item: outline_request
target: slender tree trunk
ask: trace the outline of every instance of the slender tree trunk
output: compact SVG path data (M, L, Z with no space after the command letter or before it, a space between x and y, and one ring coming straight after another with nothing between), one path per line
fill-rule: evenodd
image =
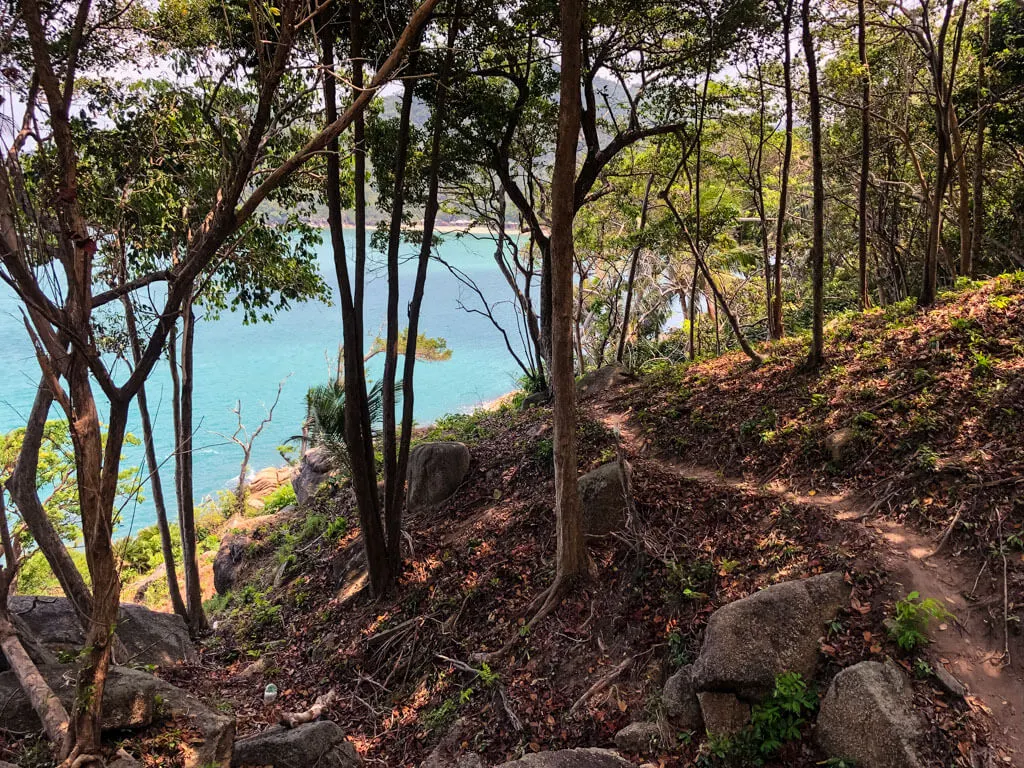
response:
M0 545L3 551L4 562L0 574L0 649L43 725L44 731L58 754L58 759L63 759L70 747L68 737L69 717L62 703L42 676L20 640L8 608L9 591L17 572L18 560L15 546L10 535L3 487L0 483Z
M638 230L638 240L632 251L626 293L625 305L623 311L622 326L616 354L616 362L621 364L624 356L625 347L629 334L631 310L635 286L636 275L639 259L643 246L643 234L646 227L651 191L656 175L652 172L649 176L646 186L642 205Z
M984 235L984 156L988 97L987 92L988 85L987 68L991 29L991 14L986 9L983 20L982 45L978 61L978 80L977 121L975 136L973 198L972 206L973 210L972 225L971 249L968 260L962 266L963 273L968 277L974 277L976 269L981 257L982 242Z
M794 108L793 104L791 34L793 0L785 0L783 10L783 21L782 28L784 52L783 68L785 113L785 133L780 185L780 193L776 227L774 266L774 298L770 323L773 340L783 338L784 328L782 301L782 263L786 240L785 226L786 222L790 169L792 157Z
M342 316L345 405L344 437L351 465L353 490L355 494L371 589L375 595L383 594L392 580L380 512L371 426L369 417L363 357L362 314L361 307L361 289L365 264L365 166L358 151L356 157L355 201L356 241L355 280L351 279L345 250L340 185L339 141L335 139L329 144L326 159L326 197L334 265L338 281ZM337 119L337 99L335 78L327 74L323 82L326 124L330 124ZM334 33L329 23L320 25L324 68L329 73L334 71ZM358 35L360 4L354 1L350 6L353 43L352 54L355 69L361 72L361 46ZM361 82L361 75L352 81Z
M176 449L175 454L175 472L179 525L185 586L185 598L189 627L193 633L205 630L208 625L203 607L196 541L193 477L193 450L194 332L195 320L192 307L193 295L191 287L181 311L182 325L180 351L180 367L174 351L177 333L173 334L169 346L175 420Z
M824 282L824 193L821 124L821 111L816 56L811 29L811 11L810 0L802 0L802 39L808 70L808 89L810 116L813 187L813 210L811 259L813 299L812 318L812 341L808 363L811 368L818 368L824 361L824 311L823 304Z
M84 631L90 624L93 602L92 593L79 572L64 543L47 516L38 496L37 483L38 458L47 417L54 398L45 381L41 381L27 421L21 449L11 476L6 484L11 496L37 545L49 564L65 594L68 598Z
M870 113L871 103L871 82L867 52L865 0L858 0L858 47L861 70L861 160L858 199L858 256L860 303L863 310L869 308L871 303L868 282L868 223L867 219L871 137Z
M967 274L970 266L972 248L971 241L972 232L970 211L971 205L970 184L967 163L967 154L955 109L951 103L947 109L947 121L950 128L951 146L950 168L955 167L957 176L957 211L960 245L960 274Z
M576 407L573 355L573 275L575 263L573 235L574 206L573 201L577 145L580 126L581 24L581 5L579 0L560 0L561 60L559 116L554 166L551 188L552 202L551 247L548 267L551 275L551 377L553 392L553 426L555 477L557 550L554 594L565 584L587 575L590 562L584 539L581 503L577 484Z
M157 526L160 537L169 595L175 613L187 619L188 615L187 609L182 598L178 582L172 541L156 450L145 385L143 383L137 395L146 461L157 519ZM134 309L129 297L125 296L122 301L124 307L126 324L134 363L138 365L142 356L142 352Z
M394 184L387 260L388 290L386 339L382 394L383 410L383 457L385 492L384 518L388 558L392 579L397 579L400 566L401 524L403 499L400 494L402 483L398 473L398 452L395 385L397 375L399 323L398 310L400 297L399 266L399 254L405 197L405 176L410 142L411 112L415 80L406 78L400 113L398 134L395 147Z
M408 461L412 436L414 409L414 372L416 359L420 316L433 241L436 218L439 208L439 196L441 151L444 134L449 78L452 68L459 21L459 6L457 2L452 18L449 23L446 52L443 67L436 80L433 122L429 154L427 199L425 204L422 237L412 298L409 305L407 335L402 378L402 413L397 462L395 500L398 522L396 539L400 539L402 508L404 504L408 470ZM400 554L389 552L392 557L392 565L397 571L400 566Z
M942 223L942 205L947 185L947 159L949 151L949 144L945 124L945 108L937 103L935 107L936 133L937 137L935 178L930 200L929 220L921 291L918 300L919 306L926 307L934 303L937 295L938 277L938 254L941 237Z
M697 324L697 312L696 308L697 292L697 284L699 272L699 262L695 257L693 271L690 284L688 313L689 317L689 352L688 356L690 361L695 360L697 353L697 344L699 341L696 328Z

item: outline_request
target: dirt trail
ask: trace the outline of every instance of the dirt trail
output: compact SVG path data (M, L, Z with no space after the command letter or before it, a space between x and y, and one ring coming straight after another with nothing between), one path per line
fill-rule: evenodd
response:
M1024 640L1010 633L1008 650L1003 616L1004 604L1001 588L993 591L991 581L979 573L978 563L968 569L962 559L952 558L943 551L935 552L936 542L874 511L870 501L851 496L801 493L778 480L760 484L737 477L726 477L714 469L654 452L631 422L631 414L616 407L614 402L595 403L596 414L606 425L618 433L625 456L643 456L657 461L663 468L689 480L775 496L791 504L806 505L869 534L877 543L875 551L899 593L915 592L943 601L956 619L933 628L929 654L934 664L941 664L967 687L969 705L986 716L995 744L1000 746L991 763L1024 767Z

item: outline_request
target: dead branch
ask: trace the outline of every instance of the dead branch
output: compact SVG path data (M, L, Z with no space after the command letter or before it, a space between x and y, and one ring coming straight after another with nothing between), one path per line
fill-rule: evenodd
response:
M333 689L326 694L319 696L311 707L303 712L295 713L283 713L280 715L279 722L289 728L293 728L299 725L315 721L322 716L324 712L333 702L336 698L336 693Z

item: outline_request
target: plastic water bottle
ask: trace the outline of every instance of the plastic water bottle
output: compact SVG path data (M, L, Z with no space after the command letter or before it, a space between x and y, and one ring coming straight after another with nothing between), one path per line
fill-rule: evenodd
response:
M278 689L276 685L270 682L265 688L263 696L264 704L268 706L274 702L278 695Z

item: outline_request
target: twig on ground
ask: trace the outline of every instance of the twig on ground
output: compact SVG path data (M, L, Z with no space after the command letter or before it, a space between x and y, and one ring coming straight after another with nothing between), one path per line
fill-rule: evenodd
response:
M585 703L606 688L627 670L632 664L636 657L630 657L625 659L621 662L606 675L594 683L572 706L569 711L570 716L574 715Z
M279 719L282 724L289 728L293 728L299 725L311 722L317 720L336 698L336 692L332 689L331 691L318 697L310 708L302 712L294 713L282 713Z

